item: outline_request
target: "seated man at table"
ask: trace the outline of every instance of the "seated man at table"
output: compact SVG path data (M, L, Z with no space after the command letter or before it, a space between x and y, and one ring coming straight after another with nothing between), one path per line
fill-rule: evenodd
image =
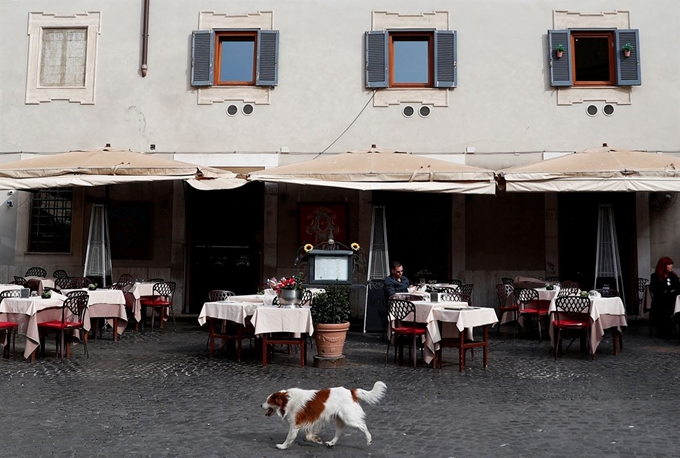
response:
M393 261L391 264L391 275L384 279L384 290L386 299L389 299L394 293L407 293L410 285L408 278L403 275L403 267L401 263L397 261Z

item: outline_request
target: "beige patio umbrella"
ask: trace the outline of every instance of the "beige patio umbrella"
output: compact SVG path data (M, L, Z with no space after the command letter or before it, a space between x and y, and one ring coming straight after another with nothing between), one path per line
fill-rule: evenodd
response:
M371 149L348 152L255 172L248 175L248 180L270 182L333 187L362 190L414 191L444 193L495 194L494 171L401 152L378 150L374 145Z
M223 184L222 188L242 186L247 181L237 178L233 173L214 168L200 166L128 150L107 147L99 149L70 151L66 153L46 155L29 159L0 164L0 189L14 189L21 190L54 187L75 186L95 186L145 181L186 180L194 187L200 188L203 181L218 180Z
M511 192L545 192L612 191L680 192L680 157L654 153L605 147L600 147L526 165L511 167L497 171L499 187Z

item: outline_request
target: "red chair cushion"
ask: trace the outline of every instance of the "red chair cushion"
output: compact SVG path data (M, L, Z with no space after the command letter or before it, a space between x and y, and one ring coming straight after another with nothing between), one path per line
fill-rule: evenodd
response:
M519 310L519 307L517 306L501 306L500 309L501 312L508 311L515 311Z
M553 321L554 326L559 327L587 327L591 324L590 323L586 321L574 319L563 319L559 321L559 324L557 320Z
M531 308L526 308L522 310L519 312L523 314L538 315L546 315L548 314L548 310Z
M140 303L145 306L158 307L166 307L171 305L171 303L164 298L159 296L158 296L153 299L149 298L150 299L142 299L141 298Z
M392 330L394 333L403 334L408 334L423 335L427 332L425 328L400 327L393 327Z
M0 329L17 328L18 326L18 324L13 322L8 322L0 321Z
M53 329L57 329L61 330L64 329L77 328L82 327L83 323L81 322L68 322L70 321L63 322L59 320L50 321L39 323L38 326Z

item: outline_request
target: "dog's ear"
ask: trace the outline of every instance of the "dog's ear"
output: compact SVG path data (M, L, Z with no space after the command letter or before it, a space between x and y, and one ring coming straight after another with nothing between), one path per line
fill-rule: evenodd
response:
M286 391L279 391L277 392L272 394L271 397L272 404L274 404L284 409L287 404L288 400L288 392Z

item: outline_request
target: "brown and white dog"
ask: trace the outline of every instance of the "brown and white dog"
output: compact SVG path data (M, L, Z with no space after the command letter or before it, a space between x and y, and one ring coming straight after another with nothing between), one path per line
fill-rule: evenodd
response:
M270 416L275 412L284 420L289 423L290 427L286 440L281 444L275 445L280 449L287 449L296 438L300 429L304 429L306 433L306 441L318 443L323 443L318 435L322 425L335 418L336 426L336 432L333 439L324 443L329 447L334 446L342 433L345 425L357 428L365 434L368 446L373 441L365 423L365 414L358 401L363 401L369 404L376 404L384 397L387 388L383 382L377 381L371 391L355 388L351 390L343 387L339 387L316 390L306 390L295 388L276 392L270 395L262 405L262 409L267 409L266 416Z

